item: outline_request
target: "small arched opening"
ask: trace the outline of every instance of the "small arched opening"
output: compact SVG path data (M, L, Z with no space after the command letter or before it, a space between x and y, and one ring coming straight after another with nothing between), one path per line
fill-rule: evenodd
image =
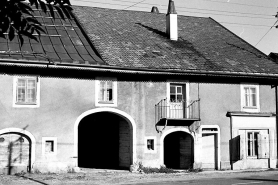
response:
M192 136L189 133L181 131L175 131L165 136L164 141L164 163L167 168L180 169L188 169L193 167L194 155L194 140Z

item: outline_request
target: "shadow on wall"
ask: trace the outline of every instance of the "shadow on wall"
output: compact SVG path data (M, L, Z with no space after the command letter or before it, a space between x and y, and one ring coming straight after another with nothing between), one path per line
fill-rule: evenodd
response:
M229 141L230 154L230 158L231 166L235 163L240 160L240 137L239 135L235 137L230 140Z

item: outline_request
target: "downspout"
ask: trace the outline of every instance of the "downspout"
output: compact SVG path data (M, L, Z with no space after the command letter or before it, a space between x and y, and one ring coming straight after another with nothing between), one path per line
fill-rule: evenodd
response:
M277 117L278 113L278 87L276 84L275 86L275 98L276 110L275 114L276 112L275 120L276 118L276 129L275 127L276 133L275 131L276 135L276 146L277 144L276 148L277 152L276 154L276 158L278 161L278 141L277 143L278 139L278 135L277 131L278 127L278 121ZM277 161L276 163L276 169L278 166Z

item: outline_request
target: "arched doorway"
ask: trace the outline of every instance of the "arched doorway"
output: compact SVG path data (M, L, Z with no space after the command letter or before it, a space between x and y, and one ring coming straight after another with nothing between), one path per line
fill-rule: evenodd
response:
M80 121L78 125L78 143L77 150L78 162L78 167L90 168L111 169L128 169L132 163L132 152L133 148L132 144L133 130L132 126L126 118L120 115L113 112L103 111L95 112L84 117Z
M22 171L29 172L31 168L31 144L32 144L31 140L28 136L21 133L11 132L6 132L8 133L4 133L0 134L0 154L1 168L3 168L7 169L7 173L9 174Z
M189 134L185 132L181 131L177 131L169 134L165 136L164 141L164 163L167 168L180 169L188 169L193 167L193 161L194 157L193 153L194 142L193 137Z

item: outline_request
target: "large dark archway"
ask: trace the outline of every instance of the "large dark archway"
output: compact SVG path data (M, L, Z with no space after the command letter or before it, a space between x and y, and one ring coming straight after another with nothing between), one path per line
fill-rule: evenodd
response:
M131 125L122 117L114 113L108 112L98 112L87 116L83 118L80 122L78 126L78 166L88 168L115 169L127 169L131 165L132 143Z
M185 132L179 131L175 132L173 132L167 135L164 139L164 164L165 164L167 168L180 169L185 169L192 168L193 166L193 160L194 158L193 153L194 141L191 135Z

